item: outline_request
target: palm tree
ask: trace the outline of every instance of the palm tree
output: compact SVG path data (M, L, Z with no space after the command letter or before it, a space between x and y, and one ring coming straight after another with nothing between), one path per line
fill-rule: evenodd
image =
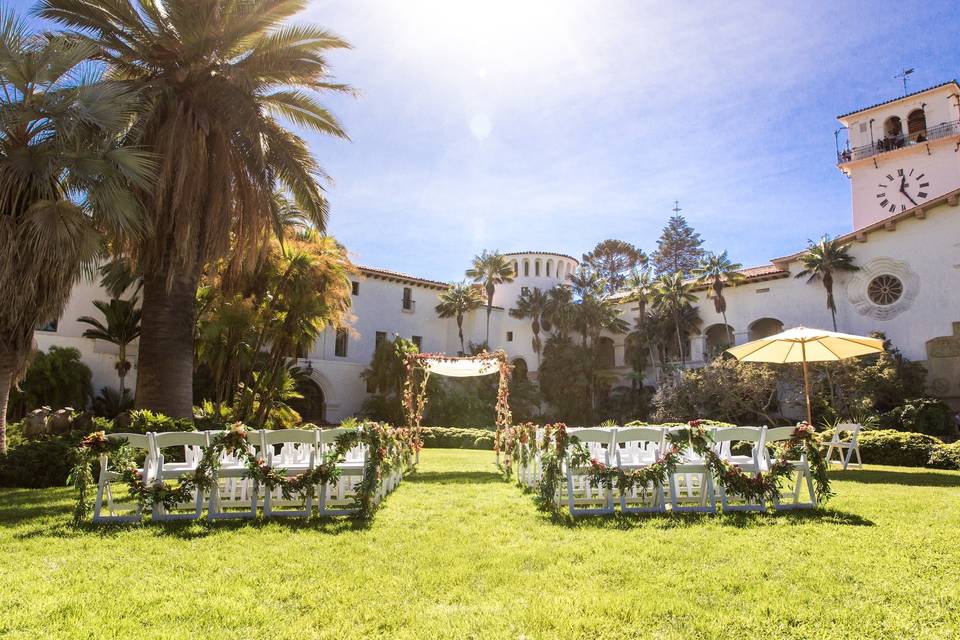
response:
M708 296L713 298L715 309L717 313L721 314L728 336L730 345L734 344L734 336L726 317L727 302L723 292L725 286L736 286L744 281L745 277L741 272L742 265L731 261L728 257L728 253L725 251L720 254L708 253L701 262L698 267L693 270L693 276L697 279L697 283L708 286Z
M515 274L512 264L502 255L498 252L489 252L485 250L479 255L473 257L472 266L466 270L465 275L474 282L482 284L485 290L487 299L486 342L489 346L489 337L490 317L492 310L492 303L496 285L512 282Z
M624 302L637 302L637 315L634 335L647 344L649 353L651 367L655 366L656 361L653 340L650 339L651 334L647 329L648 318L647 307L653 297L654 283L651 270L647 268L640 270L634 270L627 279L625 285L628 292Z
M854 258L848 252L849 246L841 244L837 239L831 239L825 235L818 242L808 241L808 248L800 257L800 261L804 268L795 277L799 278L808 277L808 284L820 278L827 293L827 308L831 311L833 330L837 332L836 313L836 306L833 291L835 273L856 271L860 268L854 264Z
M439 295L439 304L434 308L439 318L455 318L456 320L461 348L460 353L465 353L464 335L462 326L465 315L472 311L483 307L484 301L481 292L475 286L464 283L457 283L449 286L447 290Z
M137 307L138 297L134 296L128 300L114 298L107 302L100 300L94 301L93 305L100 311L105 320L106 324L95 318L88 316L78 317L78 322L90 325L92 329L87 329L82 333L83 337L102 340L118 347L117 361L115 365L119 379L120 399L126 394L125 379L132 365L127 359L127 347L132 341L140 336L141 326L141 310Z
M10 388L25 371L36 327L61 316L73 287L83 273L90 273L101 256L103 234L131 239L144 230L144 219L127 186L148 187L152 164L144 153L120 146L119 139L129 121L135 97L115 83L101 83L94 71L81 69L94 50L88 45L31 33L17 17L5 11L0 14L0 178L0 398L0 453L6 451L5 420Z
M191 416L195 296L203 266L223 257L227 271L234 273L259 258L277 215L276 189L285 191L317 229L324 230L329 209L319 181L327 177L303 140L284 126L286 120L308 131L345 138L346 134L333 115L316 98L323 91L350 92L349 86L330 82L324 53L350 46L331 32L306 24L284 25L307 4L304 0L246 0L238 3L219 0L40 0L37 15L71 29L69 36L94 48L91 57L103 64L118 83L137 91L142 102L129 139L158 156L157 188L138 194L148 214L152 234L133 247L143 278L143 325L138 358L136 405L179 417Z
M557 285L546 292L546 299L542 316L544 327L549 331L548 325L554 329L559 337L565 338L574 325L576 317L576 309L573 303L572 291L568 286Z
M653 293L653 305L660 313L673 319L679 353L681 360L681 365L685 365L685 357L681 335L681 326L685 308L690 307L698 299L692 291L692 286L684 280L683 274L679 272L670 274L664 274L656 281Z
M538 368L539 369L541 360L542 344L540 336L541 326L548 306L548 295L538 288L534 288L525 292L517 299L516 308L510 309L510 315L519 319L530 318L533 336L532 346L537 356Z

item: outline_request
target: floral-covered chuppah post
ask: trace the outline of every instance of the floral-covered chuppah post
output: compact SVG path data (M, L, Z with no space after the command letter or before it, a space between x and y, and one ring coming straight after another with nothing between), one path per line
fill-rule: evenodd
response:
M485 351L473 356L453 356L431 353L409 354L406 359L406 373L403 390L403 402L405 417L408 426L413 430L417 456L422 445L422 435L421 423L424 409L427 403L427 382L431 374L455 377L472 377L488 375L496 372L500 374L496 404L496 420L495 449L499 463L500 444L502 431L512 424L512 415L509 404L509 382L512 368L503 350L492 352Z

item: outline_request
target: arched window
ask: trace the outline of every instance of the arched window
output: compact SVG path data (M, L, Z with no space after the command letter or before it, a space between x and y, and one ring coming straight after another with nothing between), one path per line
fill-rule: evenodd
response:
M518 261L514 260L513 263L513 267L514 275L515 277L519 276L519 266Z
M774 335L783 331L783 323L777 319L773 318L761 318L751 324L749 328L749 338L751 341L769 337Z
M901 119L897 116L892 116L885 121L884 127L885 137L896 137L902 135L902 124Z
M597 353L599 365L602 368L615 368L615 354L614 343L612 339L608 337L601 337L597 343Z
M926 138L926 123L924 109L916 109L909 114L907 119L908 133L911 139L915 141L924 141Z
M538 258L534 263L535 269L535 277L539 277L541 273L541 262Z
M530 265L529 261L525 259L523 264L524 268L524 275L525 277L529 276L530 272Z
M547 278L551 277L552 267L553 263L552 259L548 259L546 263L546 272L545 274Z

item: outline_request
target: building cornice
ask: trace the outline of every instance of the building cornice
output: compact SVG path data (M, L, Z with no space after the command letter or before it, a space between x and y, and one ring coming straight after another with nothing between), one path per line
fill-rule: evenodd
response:
M859 109L837 116L837 120L844 124L848 124L843 120L851 116L858 115L892 104L899 101L911 98L952 85L960 94L960 85L953 79L931 87L925 88L908 94Z

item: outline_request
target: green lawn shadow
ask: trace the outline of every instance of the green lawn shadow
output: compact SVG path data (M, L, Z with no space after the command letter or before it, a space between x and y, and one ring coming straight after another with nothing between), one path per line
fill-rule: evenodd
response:
M863 527L877 526L874 522L859 515L830 508L789 510L762 513L755 512L701 513L662 513L624 514L620 512L607 515L582 516L575 519L565 512L553 514L541 512L541 517L553 524L574 529L605 529L628 530L640 527L652 527L658 529L686 528L710 524L743 529L779 525L799 525L815 523L820 524Z
M840 481L846 481L870 484L892 484L910 486L955 487L960 487L960 474L953 474L946 472L929 471L909 472L878 470L855 470L849 469L845 471L831 472L831 478Z
M419 471L404 480L412 484L428 483L445 484L479 484L498 483L503 482L503 477L500 473L492 471L447 471L443 472Z

